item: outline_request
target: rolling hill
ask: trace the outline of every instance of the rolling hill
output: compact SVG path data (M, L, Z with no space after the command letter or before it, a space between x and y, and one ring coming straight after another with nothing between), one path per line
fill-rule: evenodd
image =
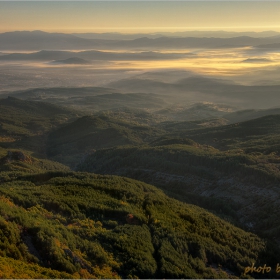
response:
M245 268L252 263L260 263L264 261L275 261L276 256L272 256L264 242L255 235L239 229L198 207L182 203L168 197L151 185L126 178L78 173L49 172L38 174L21 176L16 179L10 179L0 184L0 211L4 214L0 217L1 275L15 277L25 268L24 275L32 277L36 276L53 278L57 277L68 278L193 278L234 278L242 276Z
M231 149L235 147L240 147L240 143L247 142L249 143L252 140L261 141L261 139L271 137L278 137L280 130L279 122L280 118L279 114L274 115L270 115L242 122L235 123L228 125L219 127L211 128L205 128L195 131L177 131L178 135L182 136L185 135L198 142L204 144L212 145L220 149ZM266 148L269 149L271 142L266 142ZM252 149L255 147L257 150L258 146L252 145ZM175 130L173 133L176 134ZM272 151L274 149L271 147Z
M45 159L38 159L34 157L27 153L20 150L9 150L0 148L0 166L1 178L5 178L7 176L8 172L12 171L15 173L35 173L47 171L70 171L70 168L60 163L52 161Z
M98 116L87 116L80 118L73 122L62 126L50 133L47 144L47 153L50 158L60 162L62 162L73 167L87 154L93 150L110 147L132 144L139 144L154 138L162 132L160 130L148 126L133 124L119 120L112 119L103 114Z
M21 100L13 97L9 97L5 99L0 99L0 108L1 134L6 136L13 135L32 136L41 134L55 126L78 116L78 112L73 110L48 103L42 102L29 101Z
M71 121L77 118L80 113L74 110L48 103L32 101L22 100L13 97L9 97L4 99L0 99L0 143L2 147L10 149L20 149L32 151L38 156L45 156L45 148L46 134L51 130L63 123Z
M49 102L49 101L54 100L67 100L67 98L82 96L92 96L105 94L114 93L115 91L114 89L102 87L53 87L51 88L39 88L23 90L18 91L10 92L6 94L1 94L1 97L5 98L9 96L14 97L20 99L37 101L41 101L45 99Z
M241 111L230 112L224 116L228 121L232 123L237 122L241 122L258 118L269 115L273 115L280 114L280 108L271 108L269 109L265 109L263 110L257 109L239 110Z
M145 79L137 78L129 78L109 83L107 87L115 88L124 92L134 92L155 93L162 94L166 96L172 96L175 101L179 102L183 100L194 103L195 102L206 102L230 104L232 106L247 109L255 108L264 109L272 107L280 103L279 90L279 85L248 86L236 84L231 84L227 81L219 79L215 79L198 76L192 76L170 83L144 78Z
M280 208L279 202L275 199L279 194L278 186L280 178L279 169L280 165L279 150L279 115L272 115L241 123L209 128L201 128L171 125L170 133L160 137L146 145L136 146L117 147L95 151L79 164L76 170L107 174L114 174L133 178L154 184L164 190L167 194L189 203L193 203L231 218L246 227L254 230L263 236L277 239L279 228L274 216ZM269 216L264 220L259 217Z
M150 110L157 110L163 108L169 104L170 100L159 95L150 93L132 93L124 94L112 88L93 87L67 88L40 88L13 92L1 95L3 98L9 96L31 101L42 101L58 105L65 106L79 110L85 114L92 114L90 113L106 110L113 110L123 108Z

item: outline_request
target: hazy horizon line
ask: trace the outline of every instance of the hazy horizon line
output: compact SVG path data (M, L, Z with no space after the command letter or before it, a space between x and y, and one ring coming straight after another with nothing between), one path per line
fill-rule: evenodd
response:
M14 32L34 32L38 31L48 33L62 33L66 34L79 33L95 33L100 34L111 33L127 35L139 34L143 33L147 34L168 33L174 33L197 32L217 32L240 33L256 33L273 32L280 33L280 26L277 26L277 30L275 25L270 27L255 27L253 30L253 27L244 27L240 28L240 27L236 28L230 27L223 27L223 29L219 29L219 27L203 27L205 28L197 27L192 28L180 27L167 27L163 29L162 28L154 27L141 28L141 29L127 27L120 30L120 28L98 28L94 30L91 28L81 28L71 29L73 28L65 29L25 29L19 30L21 29L2 30L0 29L1 34L5 33ZM129 30L136 30L133 32L126 32ZM147 32L149 30L153 30L155 31Z

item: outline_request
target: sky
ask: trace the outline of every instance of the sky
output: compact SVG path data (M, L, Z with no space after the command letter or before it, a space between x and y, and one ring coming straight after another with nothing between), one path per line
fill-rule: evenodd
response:
M78 32L96 32L100 33L107 32L136 33L151 33L159 31L173 32L177 31L198 30L254 31L258 31L271 30L280 31L280 1L0 1L0 32L28 30L40 30L50 32L63 32L67 33Z

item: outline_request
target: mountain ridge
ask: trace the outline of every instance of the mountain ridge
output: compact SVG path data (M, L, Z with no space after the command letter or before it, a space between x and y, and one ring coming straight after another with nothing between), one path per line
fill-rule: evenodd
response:
M247 36L239 36L231 38L197 38L195 37L179 38L166 37L150 38L143 39L146 37L125 40L95 39L86 39L69 34L57 33L51 33L39 31L35 31L31 32L27 31L19 31L15 32L8 32L0 34L0 50L22 50L26 49L31 50L36 50L44 48L49 49L77 49L94 48L103 48L107 49L114 48L143 48L147 47L152 48L198 48L202 46L210 48L238 47L263 45L263 43L270 44L275 44L280 43L280 38L277 36L273 36L266 38L255 38ZM165 41L165 45L161 44Z

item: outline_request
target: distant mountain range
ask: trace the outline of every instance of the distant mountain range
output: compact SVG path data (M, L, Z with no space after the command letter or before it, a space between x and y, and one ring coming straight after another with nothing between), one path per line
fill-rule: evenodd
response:
M151 49L178 48L226 48L230 47L259 46L275 47L275 44L280 44L280 36L276 33L265 33L265 34L274 36L264 37L262 33L259 37L255 37L256 34L252 37L242 34L242 36L238 33L231 34L232 38L219 38L219 33L214 33L215 37L195 37L195 34L190 34L186 33L187 38L182 36L176 37L167 35L160 37L147 36L143 37L125 39L121 36L120 39L116 39L116 35L112 37L103 35L106 39L100 37L92 39L90 35L84 36L88 38L81 38L82 35L75 34L51 33L40 31L14 31L0 34L0 50L39 50L43 49L48 50L66 50L89 49L118 49L122 48L143 49L147 48Z
M69 60L65 62L68 64L72 62L72 63L78 60L81 62L81 60L145 60L150 59L154 60L175 59L186 57L192 57L196 55L187 52L185 53L160 53L155 51L132 53L121 53L113 52L105 51L107 52L93 50L77 52L65 51L42 50L38 52L26 53L18 53L6 54L1 56L0 60L10 61L25 60L38 60L42 61L57 60ZM75 60L72 59L75 58Z
M201 38L205 37L228 38L234 37L247 36L255 38L260 38L276 36L280 36L280 33L275 31L251 32L239 32L217 31L184 31L182 32L165 32L147 33L129 34L125 34L116 32L100 33L72 33L72 35L82 38L89 39L100 39L123 40L130 40L145 37L153 39L165 36L166 37L197 37Z

